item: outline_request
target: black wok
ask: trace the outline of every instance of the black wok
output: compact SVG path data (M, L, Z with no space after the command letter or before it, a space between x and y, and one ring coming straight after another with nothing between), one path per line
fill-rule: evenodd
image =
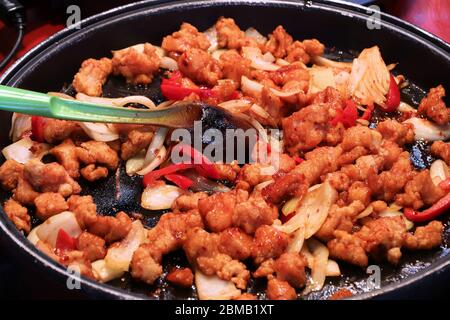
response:
M144 1L117 8L84 20L80 30L63 30L40 44L17 62L1 77L0 83L43 92L59 90L71 81L83 60L90 57L110 56L110 50L118 49L141 42L160 43L162 37L178 29L180 24L186 20L202 30L208 29L220 16L233 17L242 28L254 27L264 34L271 32L278 24L282 24L294 38L318 38L331 49L332 54L344 57L370 46L379 45L387 62L400 62L396 70L409 78L414 83L403 92L404 98L415 104L424 96L424 90L441 84L449 90L450 47L447 43L411 25L388 15L381 14L381 29L369 30L366 23L369 15L364 7L336 2L322 1L208 1L163 3L163 1ZM381 264L381 288L370 290L365 270L342 265L343 277L328 280L322 292L311 294L308 298L325 298L341 287L351 287L360 294L355 298L402 298L425 297L430 290L445 289L450 278L450 239L449 218L447 214L443 219L445 226L444 244L440 249L424 252L406 252L400 265L396 267ZM139 178L130 179L122 173L119 177L122 197L115 198L115 175L105 181L83 186L83 192L93 195L101 213L112 214L120 210L143 213L148 226L154 225L158 218L158 214L140 211L138 196L141 189ZM162 299L195 297L195 289L175 290L162 281L154 286L147 286L129 279L105 285L82 278L81 291L86 297L128 299L153 297ZM32 265L45 274L50 275L64 286L68 276L66 270L35 249L12 224L0 208L0 238L4 247L23 264ZM155 87L146 88L128 87L113 79L107 85L106 93L113 97L129 90L144 93L156 100L161 98ZM0 148L9 144L10 114L0 113ZM430 160L429 155L420 152L421 148L415 145L417 156L416 167L427 166ZM166 266L187 264L182 254L173 254L166 258ZM250 291L263 292L261 283L250 282ZM4 201L8 195L0 191L0 201Z

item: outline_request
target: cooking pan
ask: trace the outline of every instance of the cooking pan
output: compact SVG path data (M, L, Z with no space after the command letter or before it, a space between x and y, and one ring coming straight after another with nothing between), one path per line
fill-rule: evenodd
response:
M347 60L364 48L379 45L386 62L399 62L396 71L407 76L411 83L403 92L403 98L416 105L425 94L425 90L440 84L449 89L450 45L432 35L394 17L381 13L380 29L368 29L367 20L373 13L361 6L335 1L211 1L181 2L143 1L114 9L82 21L80 30L63 30L40 44L13 65L0 79L2 84L43 92L61 90L71 93L70 82L84 59L91 57L97 58L110 55L110 50L119 49L141 42L160 43L163 37L177 30L182 22L188 22L203 30L213 25L219 16L233 17L243 30L252 26L264 34L271 32L278 24L282 24L295 39L316 38L327 45L329 55ZM343 277L328 278L323 290L309 295L307 299L323 299L342 287L351 288L356 294L355 299L382 298L404 298L425 297L432 291L445 290L450 276L450 239L449 218L447 214L443 219L445 226L444 243L439 249L423 252L405 252L404 257L397 267L380 264L380 284L371 280L365 270L342 264ZM153 227L161 213L142 211L139 205L139 195L142 188L140 178L128 178L122 170L116 175L111 175L107 180L83 186L83 193L92 194L101 213L111 215L121 210L142 214L147 225ZM81 291L85 297L96 298L138 299L144 298L179 299L197 297L194 289L174 289L161 280L152 287L125 277L110 284L101 284L82 277ZM34 248L7 218L0 208L0 238L4 247L14 255L19 263L40 270L64 285L69 277L67 271ZM118 79L111 78L104 89L106 96L117 96L133 93L144 94L157 101L161 100L157 82L149 87L128 86ZM417 144L410 147L417 167L427 167L432 159L423 146ZM10 113L0 113L0 145L3 149L9 142ZM186 258L181 253L174 253L164 259L165 266L186 265ZM250 292L260 292L263 299L264 285L257 281L250 281ZM2 203L9 195L0 191L0 199ZM115 197L117 185L120 189L120 197Z

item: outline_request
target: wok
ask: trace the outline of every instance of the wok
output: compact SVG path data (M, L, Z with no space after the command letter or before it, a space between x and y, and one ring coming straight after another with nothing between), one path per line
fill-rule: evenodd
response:
M374 13L368 13L366 8L342 2L318 1L237 1L186 1L166 3L162 1L143 1L110 10L82 21L80 30L65 29L40 44L13 65L0 79L0 83L42 92L53 91L68 87L83 60L90 57L97 58L110 55L110 50L120 49L140 42L160 43L163 37L177 30L182 22L186 21L205 31L221 16L232 17L242 29L254 27L265 35L270 32L281 23L295 39L316 38L327 45L329 54L345 59L350 58L358 51L374 45L379 45L386 62L399 62L396 71L405 75L411 80L411 85L402 92L405 100L417 104L428 89L441 84L449 90L450 46L438 38L392 16L381 14L380 29L368 29L367 20ZM318 299L327 297L341 287L352 287L357 293L354 299L381 298L403 298L426 297L430 290L447 289L446 284L450 278L450 232L448 215L444 215L445 233L442 248L424 252L406 252L399 266L395 267L380 263L381 277L380 289L372 288L365 270L342 264L343 277L328 279L323 290L309 295L307 299ZM107 180L83 186L83 193L92 194L98 206L98 211L104 214L114 214L120 210L143 213L146 225L153 226L157 221L159 213L142 211L139 205L140 179L127 177L122 171L118 176L121 196L116 199L116 176L112 175ZM137 282L130 278L118 280L111 284L101 284L82 277L80 290L85 297L96 298L139 299L143 298L180 299L196 297L195 289L174 289L163 281L150 286ZM0 207L0 238L4 247L22 264L33 267L64 285L68 277L67 271L34 248L9 220ZM106 95L119 96L130 92L147 95L157 101L162 98L157 89L158 81L149 87L131 87L116 79L112 79L104 86ZM0 148L9 144L10 113L0 113ZM426 167L432 159L420 145L411 146L414 157L414 164L419 167ZM165 258L165 266L188 264L183 254L175 253ZM250 290L254 292L265 292L260 282L250 281ZM9 196L4 192L0 192L1 203Z

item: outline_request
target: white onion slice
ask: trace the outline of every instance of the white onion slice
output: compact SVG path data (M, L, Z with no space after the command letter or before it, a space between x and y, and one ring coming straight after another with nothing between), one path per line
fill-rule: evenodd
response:
M440 182L447 179L450 175L449 169L445 162L442 160L438 159L433 162L430 168L430 176L433 182L436 186L438 186Z
M414 117L403 122L406 123L411 123L414 127L415 139L418 140L422 139L430 141L446 140L450 138L450 126L448 125L444 126L440 126L429 121L430 120Z
M39 226L37 226L31 230L27 237L28 240L34 245L36 245L38 242L40 240L38 235L37 234L37 233Z
M281 91L274 88L270 88L271 92L275 95L281 98L288 98L293 96L303 91L299 88L288 91Z
M264 119L270 119L271 117L269 113L264 109L260 106L256 104L253 104L250 108L251 112L252 111L259 116Z
M133 255L140 245L145 239L146 235L142 224L139 220L135 220L132 224L129 232L125 238L116 246L111 247L108 251L104 259L105 261L105 266L108 268L118 270L125 272L129 270L130 263Z
M36 232L39 239L47 243L53 247L55 247L58 234L60 229L63 229L70 237L77 238L82 232L77 220L75 214L69 211L66 211L48 218L45 222L41 224Z
M241 90L245 93L253 96L257 96L261 94L263 87L263 85L255 81L251 80L245 76L242 76L241 79Z
M131 158L126 161L126 172L129 176L133 175L144 167L145 159L145 154L146 154L145 150L140 151L138 154Z
M218 49L218 45L217 32L215 26L213 26L211 27L202 33L206 36L206 37L210 44L210 46L208 49L209 52L212 52Z
M141 201L141 206L146 209L151 210L163 210L171 208L172 204L179 196L183 194L183 190L178 187L173 185L159 184L154 184L146 187L142 194Z
M291 64L287 61L283 59L279 58L278 58L275 63L280 66L286 66Z
M245 32L245 36L253 39L260 44L264 44L267 40L267 38L254 28L250 27Z
M195 282L198 296L200 300L230 300L239 296L242 292L230 281L225 281L214 275L208 276L197 270L195 273Z
M251 60L251 66L256 69L266 71L274 71L279 70L280 66L273 63L274 62L269 62L265 60L260 49L256 47L242 47L242 53L243 57L248 59Z
M9 135L12 141L15 142L21 139L26 132L32 130L31 117L32 116L18 113L13 113L11 121L11 129L9 133Z
M167 69L172 71L175 70L179 70L177 62L173 59L169 57L162 57L160 61L160 68Z
M416 113L417 111L418 110L414 108L410 105L402 101L401 101L397 109L399 111L403 113L407 112Z
M263 60L269 62L273 63L274 61L275 63L276 59L271 52L266 52L266 53L262 55Z
M218 106L232 113L241 113L247 111L251 107L253 103L250 100L242 98L242 99L229 100L221 103Z
M271 179L272 180L265 181L258 184L254 187L254 190L261 190L267 186L273 183L275 181Z
M333 70L328 67L312 66L314 67L308 69L310 77L309 85L309 89L308 94L312 94L323 91L328 87L336 88L336 82L334 76Z
M155 109L156 107L153 101L147 97L139 95L116 98L93 97L82 93L77 93L76 99L80 101L88 102L110 106L122 107L128 104L140 104L145 106L150 109Z
M303 293L306 294L312 291L316 291L321 290L325 282L328 262L329 252L326 246L321 243L315 239L309 239L307 242L307 246L308 246L314 259L314 261L311 270L311 280L308 284Z
M313 62L318 65L321 66L334 68L345 69L351 69L353 64L350 62L340 62L331 60L321 56L316 56L313 58Z
M163 145L158 151L155 157L149 164L144 166L144 168L143 168L137 172L135 172L139 175L144 175L152 171L162 164L167 158L168 154L166 149Z
M50 149L49 145L44 143L40 144L40 153L35 154L30 150L34 144L34 143L30 138L26 137L4 148L2 151L3 156L8 160L14 160L19 163L24 164L30 160L34 158L41 160L43 156L47 154Z
M211 55L214 59L219 60L220 60L221 55L227 51L226 49L219 49L214 51L213 51Z
M93 273L95 274L97 280L100 282L104 283L121 277L124 273L124 272L119 269L115 269L108 266L107 265L104 259L102 259L91 263Z
M338 264L336 261L329 259L327 263L326 272L326 276L336 277L341 275L341 272Z
M119 134L111 129L107 124L101 123L79 122L80 127L82 128L89 137L96 141L105 142L109 142L114 141L119 139Z
M163 145L166 138L166 136L168 132L168 128L163 127L159 127L156 132L152 139L152 140L147 150L144 162L144 166L145 166L151 163L156 157L158 153L158 149L159 151Z
M363 211L358 214L358 216L356 216L356 219L361 219L366 217L372 214L373 213L373 209L372 205L368 205L370 206L366 207Z

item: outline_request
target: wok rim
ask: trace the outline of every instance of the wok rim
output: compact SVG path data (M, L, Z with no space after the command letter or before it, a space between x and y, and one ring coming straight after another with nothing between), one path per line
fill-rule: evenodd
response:
M134 12L139 9L154 10L163 14L180 7L186 10L198 7L216 6L221 4L225 6L232 6L256 4L268 6L277 6L282 7L293 6L298 8L306 6L314 7L323 10L330 9L341 13L345 11L361 15L367 16L367 7L337 0L317 0L305 2L300 2L293 0L285 0L281 1L273 0L225 0L175 1L169 2L162 0L146 0L117 7L82 20L82 29L80 30L66 28L58 32L34 47L7 69L0 77L0 84L10 83L15 77L20 78L23 74L24 67L36 56L46 50L55 43L68 40L67 38L98 23L104 23L121 15ZM29 259L40 268L54 271L59 276L60 280L64 278L68 279L70 275L66 269L38 250L19 232L8 218L0 204L0 226L2 241L11 241L20 249L20 254ZM437 275L450 272L450 254L436 259L428 266L402 280L372 291L359 294L349 299L354 300L381 298L392 292L430 279L432 275ZM449 60L450 44L429 32L391 15L381 12L382 22L399 31L407 33L416 43L419 41L424 42L443 52ZM142 294L127 291L123 289L91 280L82 276L80 280L83 292L90 298L104 298L129 299L152 299Z

